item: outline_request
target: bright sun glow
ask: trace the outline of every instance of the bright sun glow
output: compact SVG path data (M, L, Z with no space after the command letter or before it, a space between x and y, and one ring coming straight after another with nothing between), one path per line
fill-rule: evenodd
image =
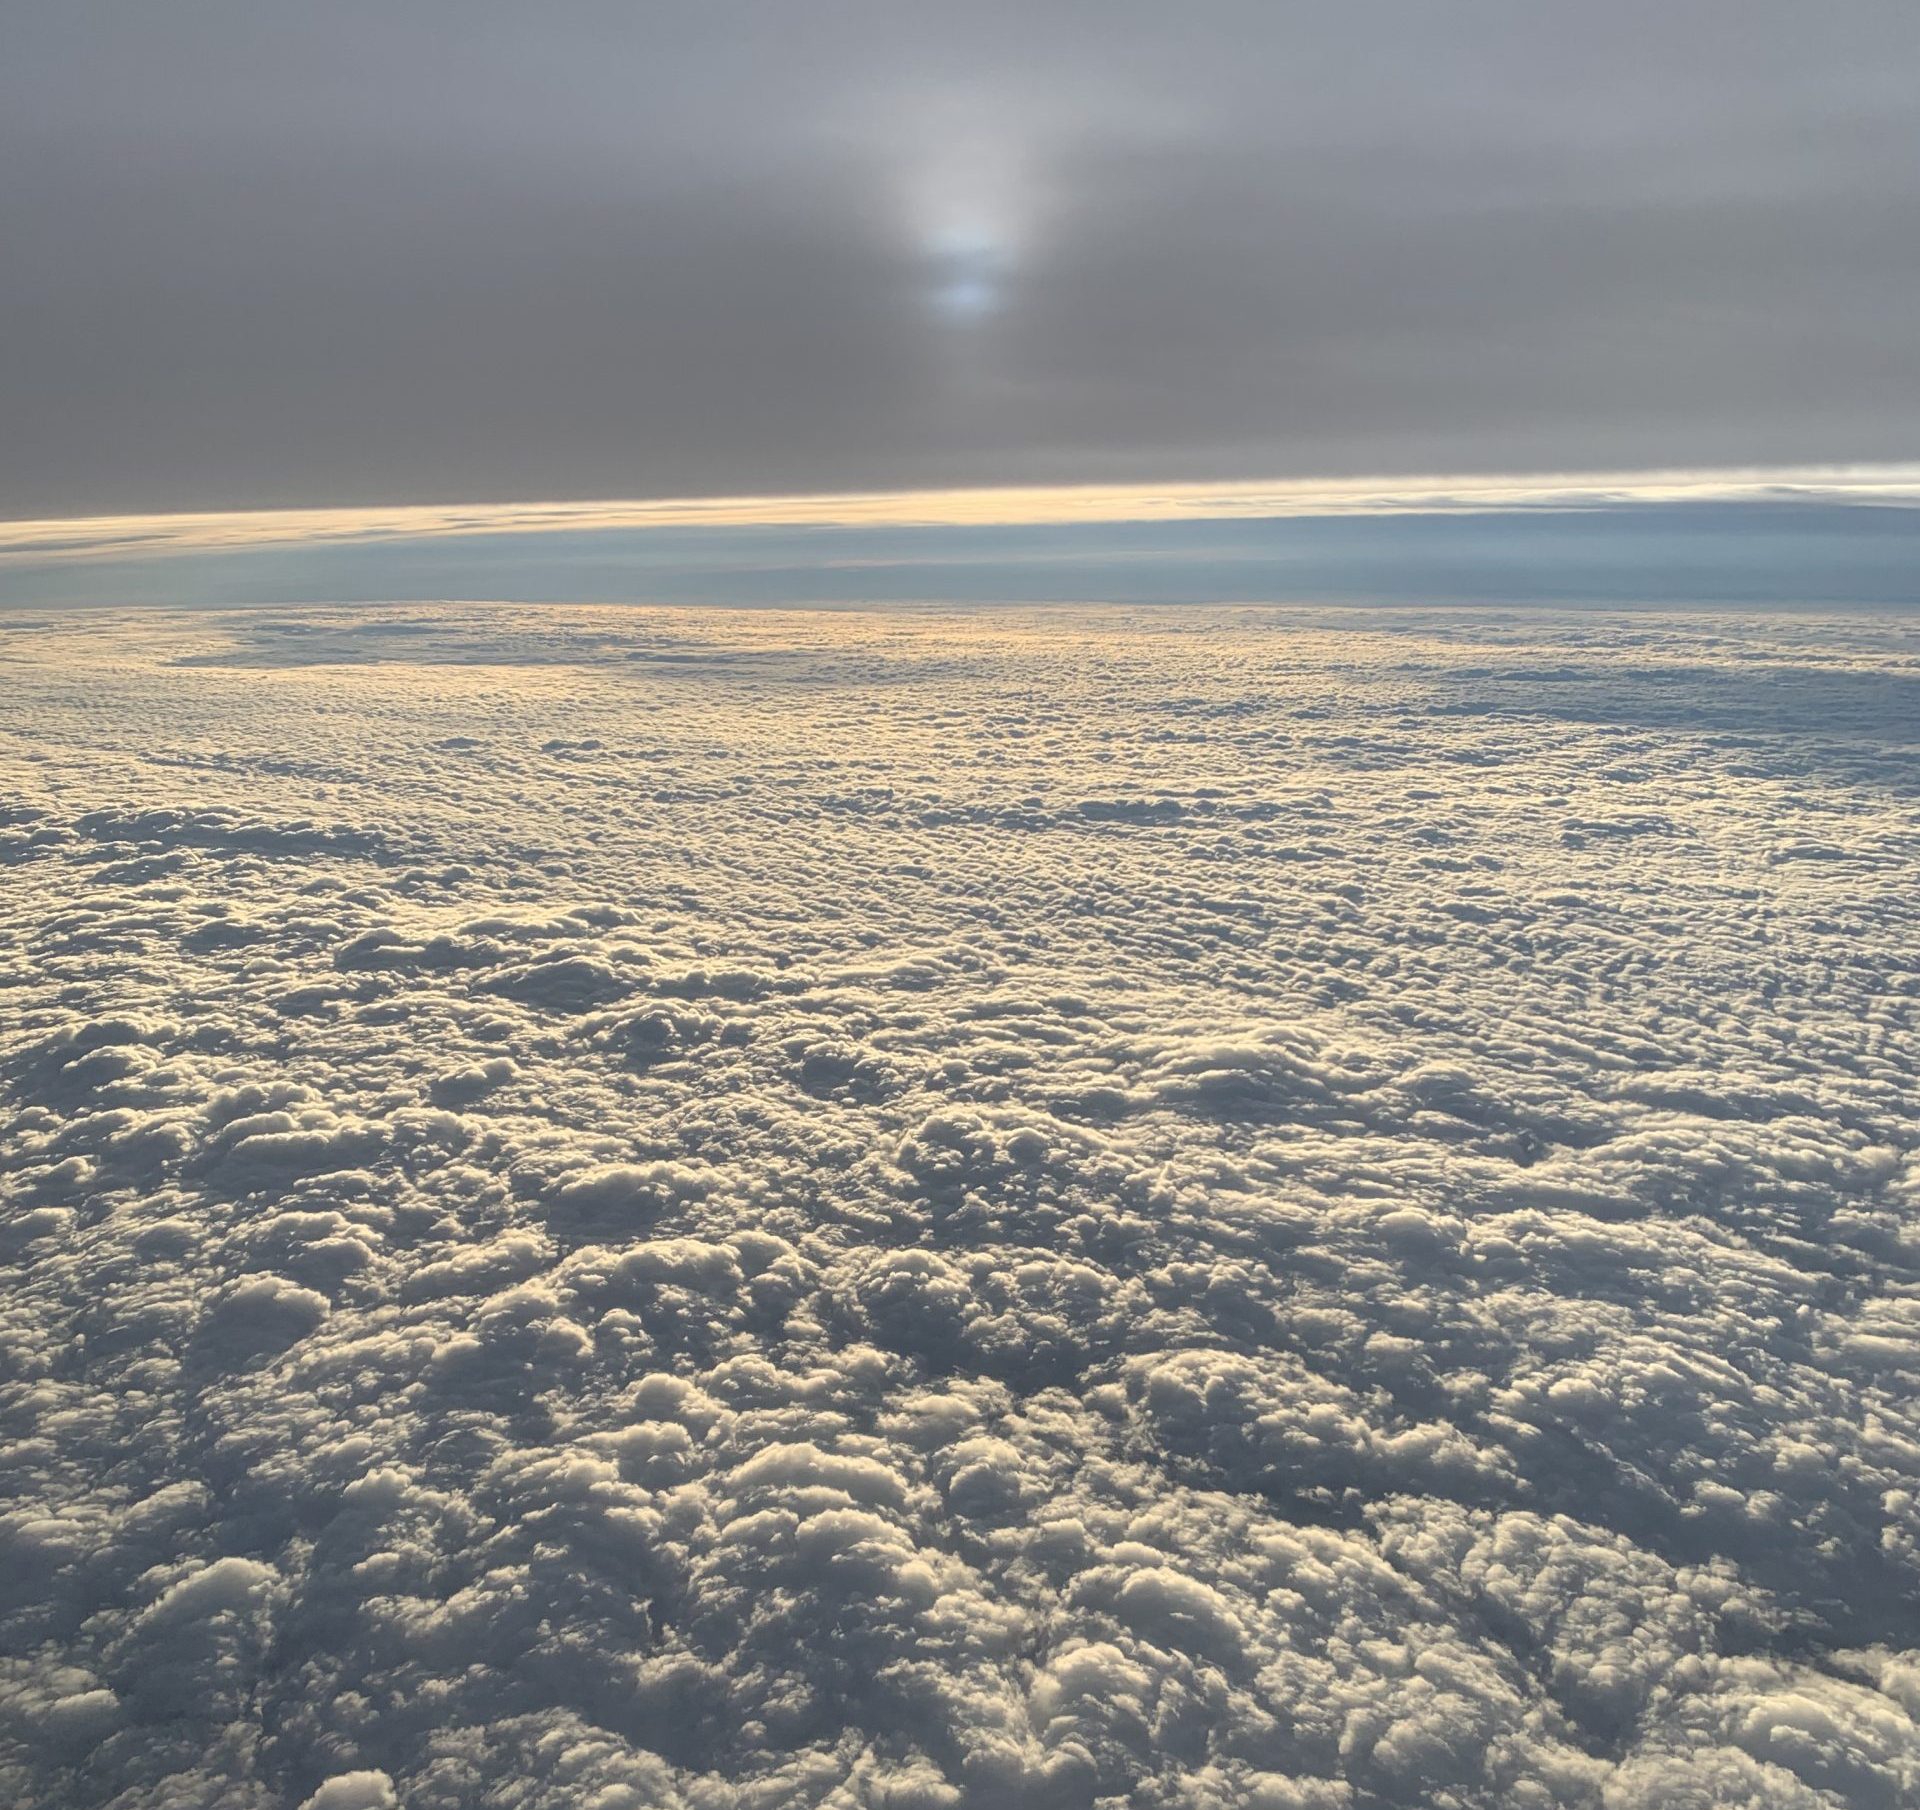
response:
M1012 249L983 227L962 227L936 234L928 246L932 302L937 313L948 320L962 325L979 321L997 312L1004 303L1007 284L1013 269Z
M1033 234L1039 209L1038 167L1044 160L1037 127L987 107L978 95L944 92L918 96L906 131L916 143L916 153L900 163L898 201L904 231L921 263L926 301L935 318L954 326L974 326L999 313L1009 302L1012 283Z

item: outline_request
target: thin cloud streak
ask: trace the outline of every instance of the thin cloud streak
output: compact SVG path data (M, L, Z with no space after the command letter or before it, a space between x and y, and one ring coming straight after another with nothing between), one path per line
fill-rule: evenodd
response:
M342 545L610 529L764 527L804 528L1020 526L1573 510L1667 503L1786 502L1871 506L1920 504L1920 463L1849 466L1350 479L1203 484L1042 486L834 494L218 512L0 522L0 564L41 564L314 545Z

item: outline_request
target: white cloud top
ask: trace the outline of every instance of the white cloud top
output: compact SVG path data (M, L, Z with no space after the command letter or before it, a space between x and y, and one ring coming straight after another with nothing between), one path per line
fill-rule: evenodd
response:
M1920 1794L1920 1164L1915 1157L1920 633L1897 620L1382 612L806 616L426 608L14 619L0 732L0 1249L0 1782L12 1804L300 1810L1058 1807L1899 1807Z

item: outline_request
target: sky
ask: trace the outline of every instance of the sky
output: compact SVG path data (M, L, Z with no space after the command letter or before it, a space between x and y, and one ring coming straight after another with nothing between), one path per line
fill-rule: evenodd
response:
M1909 3L1465 4L1243 5L618 4L75 4L8 10L0 43L0 520L208 510L1463 473L1787 466L1910 460L1920 380L1911 302L1920 273L1920 14Z
M0 0L0 1805L56 1810L1874 1810L1920 1805L1920 9L1918 0L326 0Z

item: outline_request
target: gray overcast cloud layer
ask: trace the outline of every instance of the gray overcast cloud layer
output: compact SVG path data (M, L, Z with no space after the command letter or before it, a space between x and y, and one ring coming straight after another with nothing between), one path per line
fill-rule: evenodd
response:
M1920 9L1902 4L1180 6L480 6L76 5L9 8L0 47L0 514L533 495L679 494L925 484L1911 457L1917 390L1912 298L1920 271Z

